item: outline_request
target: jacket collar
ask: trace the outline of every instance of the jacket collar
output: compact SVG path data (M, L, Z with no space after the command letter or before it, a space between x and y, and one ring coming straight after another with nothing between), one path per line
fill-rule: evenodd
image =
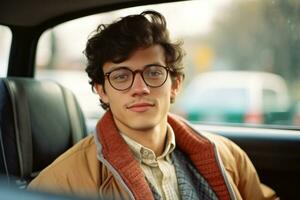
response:
M119 174L125 183L131 191L136 199L152 199L152 193L145 178L141 168L140 167L138 161L135 160L134 156L126 143L119 133L114 122L112 114L110 111L107 111L98 123L96 128L98 139L101 144L102 148L102 154L105 160L107 160Z
M217 153L215 149L214 143L208 139L200 133L193 129L185 120L178 116L169 113L168 122L171 126L175 134L176 144L182 152L189 156L195 167L206 180L213 189L217 195L219 199L230 199L230 195L226 185L224 177L222 174L221 166L217 159Z
M96 129L97 133L97 137L102 147L101 152L103 156L118 172L136 199L153 199L152 193L141 169L138 162L135 159L127 144L119 133L113 119L112 112L107 111L97 125ZM220 199L230 199L229 193L226 187L225 181L217 161L213 144L207 139L203 137L194 130L185 122L177 116L169 114L168 118L168 122L174 130L177 147L187 155L188 155L197 169L209 183Z

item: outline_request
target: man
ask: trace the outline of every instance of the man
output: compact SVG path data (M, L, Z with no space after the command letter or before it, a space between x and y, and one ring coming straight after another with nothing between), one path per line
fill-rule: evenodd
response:
M95 135L87 137L61 156L48 167L30 184L29 188L38 188L49 191L75 194L83 196L91 196L110 197L114 199L247 199L275 199L277 195L269 188L261 184L254 168L247 156L242 150L230 141L220 136L208 133L199 133L180 117L169 114L170 103L174 101L182 83L184 74L181 62L183 54L179 43L172 43L169 38L164 17L159 13L152 11L146 11L138 15L131 15L123 18L107 26L101 24L96 32L89 40L85 51L88 61L87 72L91 80L91 84L98 94L103 108L107 110L106 114L98 122Z

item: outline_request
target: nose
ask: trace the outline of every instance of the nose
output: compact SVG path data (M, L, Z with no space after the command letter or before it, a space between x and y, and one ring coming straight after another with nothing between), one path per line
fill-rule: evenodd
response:
M144 81L140 73L137 73L134 78L134 80L131 88L132 92L132 94L133 96L138 95L145 95L150 93L150 90L146 83Z

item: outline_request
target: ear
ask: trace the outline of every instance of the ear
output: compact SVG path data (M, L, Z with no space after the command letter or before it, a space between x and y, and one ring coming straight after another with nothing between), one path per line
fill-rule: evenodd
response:
M97 84L96 83L94 87L96 91L100 98L103 102L108 104L109 102L108 97L105 91L104 86L104 85Z
M183 80L183 76L179 75L177 76L172 80L171 95L171 102L173 103L175 99L181 88L182 82Z

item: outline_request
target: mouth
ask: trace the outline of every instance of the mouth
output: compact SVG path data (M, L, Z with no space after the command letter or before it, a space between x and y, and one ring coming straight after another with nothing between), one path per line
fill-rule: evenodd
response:
M131 104L126 107L127 109L133 112L143 112L147 111L153 107L154 107L154 104L153 103L143 102L141 103L135 103Z

